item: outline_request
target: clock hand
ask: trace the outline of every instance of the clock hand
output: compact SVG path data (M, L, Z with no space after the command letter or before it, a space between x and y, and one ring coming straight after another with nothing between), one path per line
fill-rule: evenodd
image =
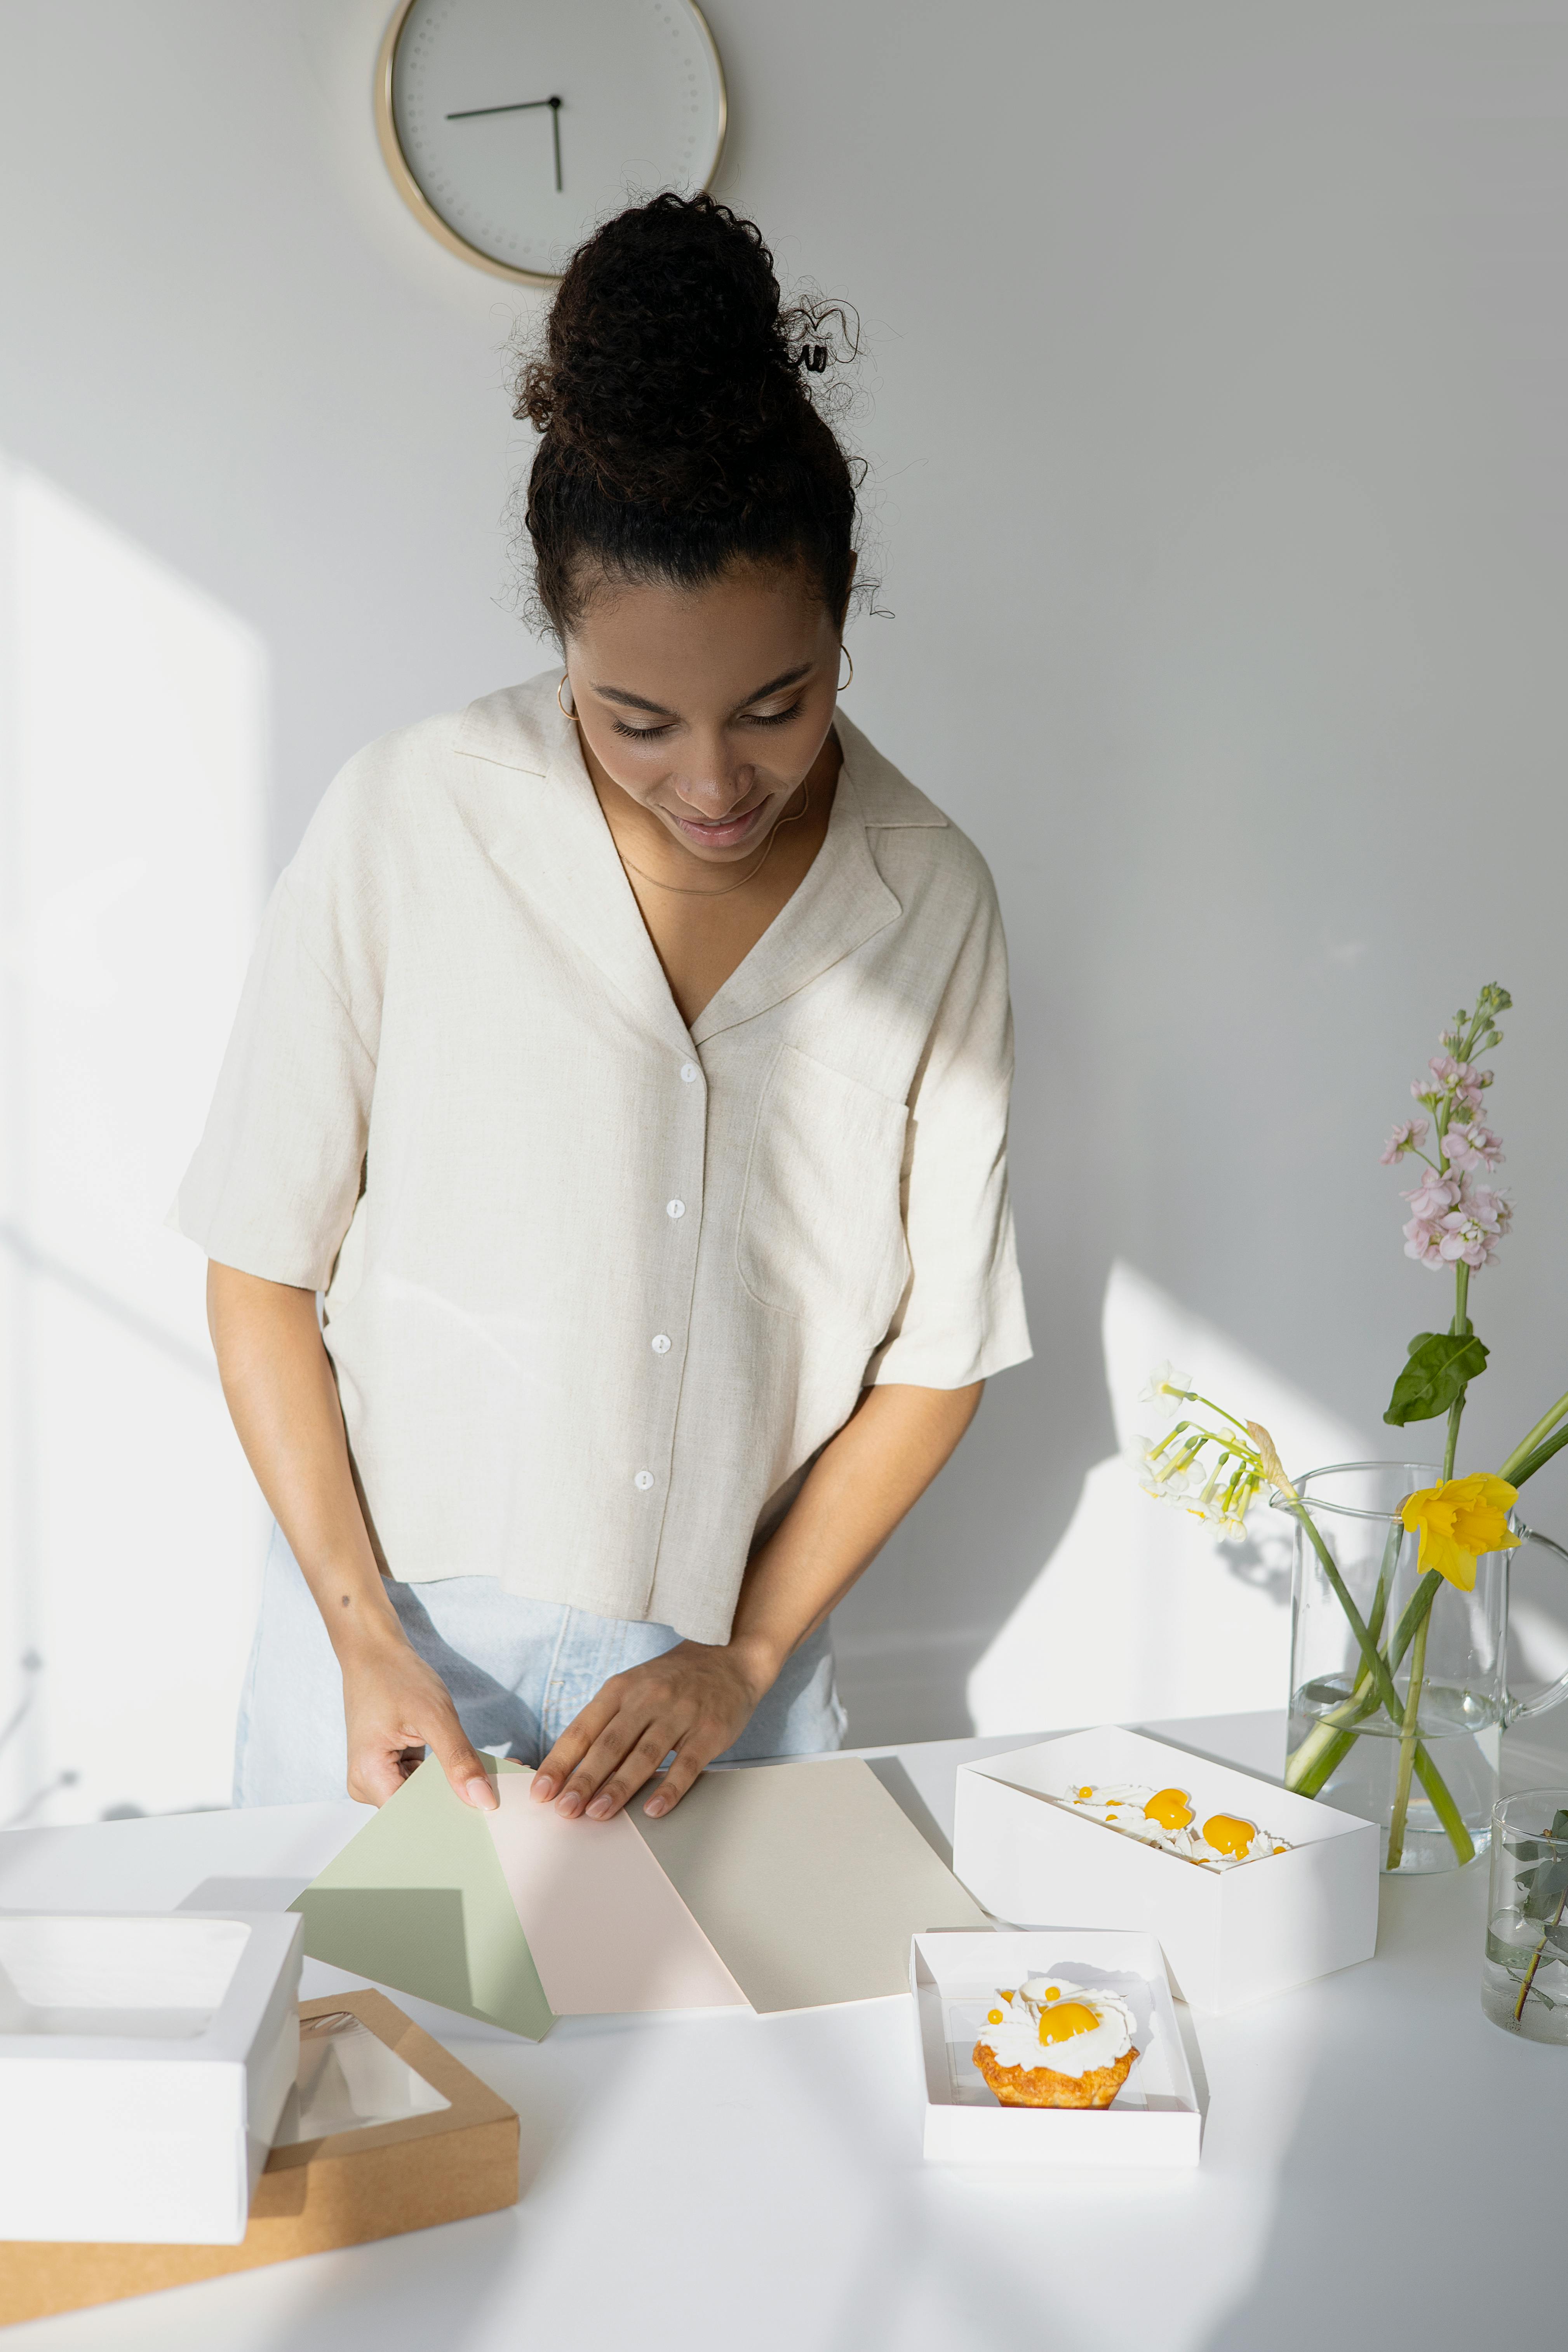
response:
M446 120L469 119L513 111L532 110L547 106L552 110L552 121L555 184L557 192L563 192L563 183L559 117L563 100L558 94L543 100L448 111Z

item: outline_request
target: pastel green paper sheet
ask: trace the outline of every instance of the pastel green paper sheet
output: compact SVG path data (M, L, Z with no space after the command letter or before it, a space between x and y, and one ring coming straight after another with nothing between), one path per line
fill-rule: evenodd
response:
M507 1886L486 1817L454 1795L437 1761L429 1756L290 1906L304 1918L304 1950L310 1957L534 2041L542 2039L555 2022ZM493 1769L515 1772L521 1768L503 1759Z

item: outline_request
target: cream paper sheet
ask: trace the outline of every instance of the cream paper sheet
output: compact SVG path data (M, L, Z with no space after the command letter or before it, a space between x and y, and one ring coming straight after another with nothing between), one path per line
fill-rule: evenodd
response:
M934 1928L987 1928L992 1923L937 1856L863 1759L845 1758L707 1771L669 1815L649 1821L637 1800L626 1816L757 2011L764 2012L906 1994L911 1935Z

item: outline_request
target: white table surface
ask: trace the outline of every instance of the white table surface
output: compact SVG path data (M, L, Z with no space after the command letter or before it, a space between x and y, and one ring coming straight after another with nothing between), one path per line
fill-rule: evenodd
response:
M1191 2174L1016 2173L925 2165L911 2021L901 1999L779 2017L564 2021L537 2047L395 1995L521 2113L522 2200L514 2210L7 2330L6 2352L1427 2352L1501 2338L1549 2351L1568 2338L1563 2263L1568 2053L1514 2041L1484 2020L1478 1992L1487 1865L1384 1887L1374 1960L1225 2018L1178 2011L1197 2035L1207 2116L1202 2166ZM0 1833L0 1908L281 1907L345 1842L363 1814L348 1802ZM934 1843L951 1829L953 1770L962 1759L1024 1743L1019 1736L866 1752ZM1281 1718L1251 1715L1152 1727L1202 1752L1272 1773L1281 1752ZM305 1998L361 1981L307 1961ZM1512 1783L1547 1777L1538 1757L1515 1760Z

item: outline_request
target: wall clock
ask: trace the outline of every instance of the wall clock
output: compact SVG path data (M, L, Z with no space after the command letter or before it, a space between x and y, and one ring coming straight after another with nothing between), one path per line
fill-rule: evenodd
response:
M637 197L669 186L691 192L710 184L723 148L727 106L722 69L711 36L694 0L401 0L387 27L377 63L374 104L382 151L395 184L424 226L447 247L478 267L525 284L553 285L574 248L601 218Z

